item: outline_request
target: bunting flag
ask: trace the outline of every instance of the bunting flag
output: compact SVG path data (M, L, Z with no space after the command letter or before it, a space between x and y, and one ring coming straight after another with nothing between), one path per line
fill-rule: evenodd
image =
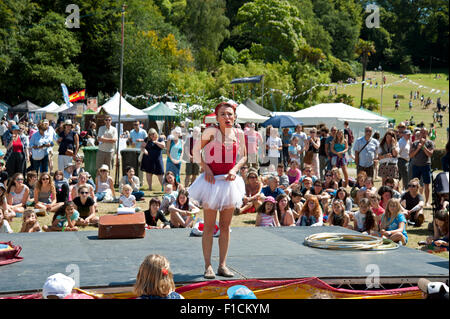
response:
M78 92L78 91L69 95L69 101L71 102L75 102L80 100L84 100L85 98L85 89L82 90Z

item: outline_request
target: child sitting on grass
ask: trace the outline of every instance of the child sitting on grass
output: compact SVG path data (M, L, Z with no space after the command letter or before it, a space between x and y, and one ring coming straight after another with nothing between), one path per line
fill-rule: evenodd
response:
M170 264L166 257L154 254L146 257L140 266L136 279L136 282L133 288L134 293L138 296L138 299L184 299L184 297L176 292L175 291L175 285L173 279L173 275L170 269Z
M382 216L381 220L380 229L381 236L385 237L395 242L400 243L403 245L406 245L408 239L406 229L406 225L407 221L403 213L402 207L399 200L395 199L390 199L387 203L385 212Z
M170 206L176 202L176 199L178 195L177 191L173 189L173 185L166 183L168 184L164 184L164 193L160 209L165 215L169 214L169 206Z
M370 235L378 230L378 225L376 221L376 217L371 208L369 199L364 198L359 201L359 209L354 215L354 230Z
M194 220L194 216L199 212L199 208L196 207L189 199L189 193L185 190L180 190L177 197L176 202L169 207L170 217L170 228L192 228Z
M75 204L71 201L65 202L63 206L55 213L53 217L52 224L50 227L44 226L44 231L78 231L76 225L80 220L80 216L79 212L75 208Z
M340 199L334 199L332 205L332 210L329 216L327 221L330 226L339 226L347 228L352 229L352 227L349 223L350 219L348 214L346 213L344 204L342 200Z
M276 207L277 202L273 197L269 196L265 198L265 199L262 205L258 208L256 220L255 225L257 227L279 227L281 226L277 216Z
M136 212L140 211L141 209L140 208L136 206L136 198L132 193L132 187L127 184L122 186L122 193L119 199L119 208L125 207L126 208L134 208Z
M37 219L37 216L33 209L28 209L24 211L23 215L23 219L22 226L20 232L30 233L35 232L42 232L42 230L39 223Z
M426 244L428 244L430 249L434 251L449 251L449 212L445 210L439 210L435 215L433 224L434 228L434 234L426 239Z
M13 231L8 222L4 217L4 214L2 209L0 209L0 233L13 233Z
M156 198L152 198L149 203L149 210L144 211L146 223L149 227L149 228L170 228L170 223L166 218L164 214L160 209L161 204L160 200ZM159 227L157 225L158 221L162 221L161 222Z

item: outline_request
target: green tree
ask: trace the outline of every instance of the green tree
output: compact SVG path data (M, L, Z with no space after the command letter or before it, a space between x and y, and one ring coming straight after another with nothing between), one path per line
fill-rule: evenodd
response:
M194 56L196 57L197 67L202 70L210 70L214 68L219 55L217 51L221 43L229 36L229 32L227 28L229 24L229 20L225 14L226 7L224 0L206 0L202 1L192 0L187 0L184 19L180 28L193 47Z
M364 85L366 70L368 59L368 57L372 54L376 52L373 42L367 41L365 41L361 39L359 39L358 43L355 48L355 53L359 56L361 56L363 67L362 83L361 100L361 105L363 105L364 87Z
M306 44L302 34L303 21L299 17L299 13L297 8L286 1L276 0L254 0L256 1L246 3L239 9L237 19L239 23L232 31L235 36L239 34L246 44L246 48L251 48L252 44L260 44L264 52L265 62L274 62L284 60L290 61L294 59L300 47Z
M65 17L53 12L48 12L38 23L27 29L18 37L19 53L17 57L12 61L10 70L2 80L6 82L14 83L13 91L9 94L15 93L16 99L11 100L14 103L27 99L32 100L42 105L52 100L57 101L62 101L62 97L60 83L64 83L68 86L69 90L81 89L85 87L85 82L77 64L73 62L74 58L81 52L81 46L74 35L65 26Z

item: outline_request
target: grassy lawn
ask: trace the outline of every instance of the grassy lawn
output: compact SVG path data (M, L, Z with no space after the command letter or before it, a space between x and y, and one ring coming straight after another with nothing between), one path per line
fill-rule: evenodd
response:
M413 116L416 123L417 124L423 121L428 129L433 121L433 113L436 106L436 100L440 95L442 105L449 104L449 83L447 80L448 74L444 73L440 73L441 79L435 79L435 72L431 75L427 74L419 74L407 75L407 80L384 87L383 92L383 105L376 113L396 120L396 124L403 121L408 120ZM373 85L372 87L365 85L364 94L364 99L370 98L374 98L381 102L381 89L380 85L382 77L381 72L369 71L365 80L372 79ZM437 122L435 124L437 135L436 144L438 149L444 149L447 141L447 134L446 130L449 125L448 107L444 115L442 129ZM359 106L361 98L361 85L350 85L346 87L338 87L338 94L346 94L354 97L354 106ZM423 109L420 105L420 100L413 100L413 107L410 112L408 105L411 91L418 91L420 92L419 98L424 93L425 100L430 96L434 103L429 109ZM400 74L385 72L384 74L387 79L386 85L401 80ZM400 104L399 110L395 111L395 94L399 96ZM444 95L430 93L431 89L446 91ZM427 88L428 89L421 88L409 82L408 79ZM321 94L328 95L329 91L325 90ZM378 82L378 88L374 87L376 82ZM358 83L363 79L358 78Z

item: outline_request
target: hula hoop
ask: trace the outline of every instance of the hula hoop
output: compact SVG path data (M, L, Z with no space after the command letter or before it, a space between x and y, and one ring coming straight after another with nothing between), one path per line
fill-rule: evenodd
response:
M390 250L397 249L400 245L389 239L381 238L369 235L359 234L330 233L318 233L306 237L304 241L305 245L315 248L338 250Z

